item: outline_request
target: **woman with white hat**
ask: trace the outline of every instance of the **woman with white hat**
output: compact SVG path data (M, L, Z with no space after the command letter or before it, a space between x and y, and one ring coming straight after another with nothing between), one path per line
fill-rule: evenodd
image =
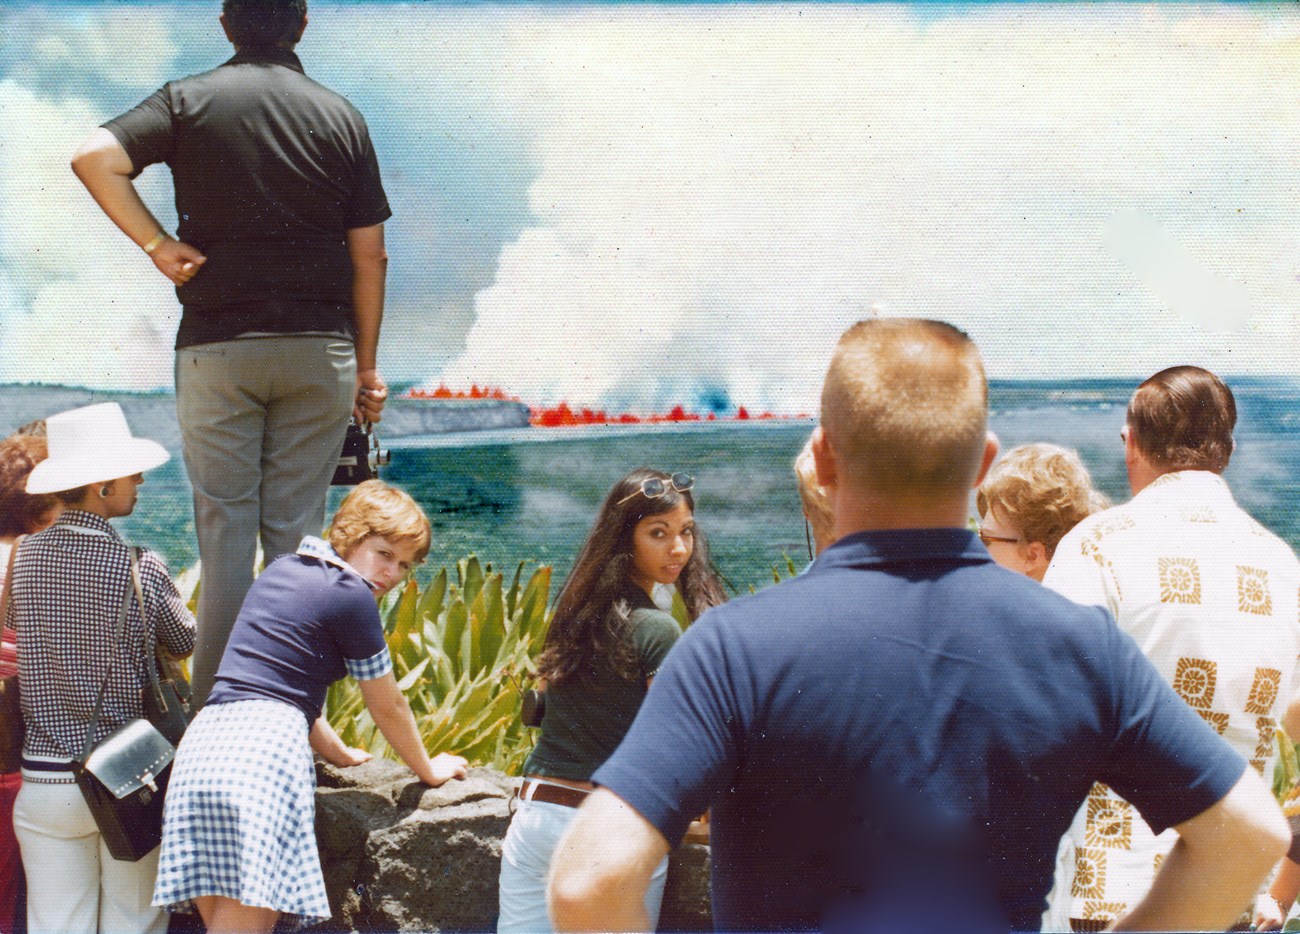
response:
M175 655L186 656L194 646L194 619L176 589L160 556L141 549L139 566L144 600L132 599L120 644L112 645L122 602L131 584L129 548L108 521L132 513L143 472L164 463L170 456L157 442L133 437L119 405L107 402L52 415L46 425L49 456L32 470L27 482L28 493L54 493L66 508L54 525L23 540L15 555L5 625L17 630L20 681L26 728L22 763L23 785L15 806L15 826L28 876L28 928L33 932L71 931L164 932L167 916L150 905L158 851L134 863L111 859L71 772L71 758L80 752L100 688L108 681L94 743L141 712L141 689L148 681L150 636Z

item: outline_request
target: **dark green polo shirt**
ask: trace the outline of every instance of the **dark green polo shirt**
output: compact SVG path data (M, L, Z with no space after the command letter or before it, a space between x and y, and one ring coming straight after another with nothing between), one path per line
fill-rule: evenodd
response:
M105 124L127 151L136 174L152 163L165 162L173 172L179 238L203 251L208 260L198 275L176 291L184 310L176 342L178 348L256 333L319 333L352 336L352 266L345 239L346 230L381 223L391 215L364 118L345 98L307 78L295 53L281 49L244 50L212 71L167 83L135 108Z
M635 681L622 678L604 666L599 665L593 679L580 681L575 678L547 687L545 713L538 743L524 764L524 773L574 780L587 780L618 746L634 719L646 694L646 680L653 677L681 633L680 626L671 614L657 608L643 591L630 586L623 596L631 607L629 633L639 665L639 676Z

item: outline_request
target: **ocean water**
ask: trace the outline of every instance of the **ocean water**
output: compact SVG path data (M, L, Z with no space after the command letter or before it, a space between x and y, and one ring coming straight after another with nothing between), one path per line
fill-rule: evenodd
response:
M739 593L771 583L773 566L784 567L787 554L800 566L807 560L803 522L790 466L813 424L793 421L494 431L406 438L392 442L392 462L382 475L409 490L429 513L434 527L433 546L423 576L472 552L510 574L520 560L554 567L556 593L609 486L626 471L641 465L691 472L696 478L697 517L720 573ZM1033 441L1049 441L1079 450L1100 488L1118 502L1129 498L1119 433L1133 382L1083 380L1067 382L1006 382L991 386L991 426L1006 447ZM1297 549L1300 541L1300 385L1290 380L1231 380L1240 410L1237 449L1226 477L1242 506ZM174 572L196 561L190 493L179 457L148 475L136 514L117 522L127 537L163 552ZM331 511L347 490L333 489L329 501Z

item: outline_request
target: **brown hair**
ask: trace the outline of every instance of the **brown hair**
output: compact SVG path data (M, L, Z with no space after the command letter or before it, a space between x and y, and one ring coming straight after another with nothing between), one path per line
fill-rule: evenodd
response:
M60 502L51 494L29 494L25 492L26 482L34 467L48 456L47 444L44 437L27 434L15 434L0 441L0 536L7 537L28 534L40 530L43 518Z
M68 507L78 506L93 490L95 486L103 484L88 484L54 492L50 495Z
M614 484L604 502L558 598L538 666L539 675L555 684L571 677L589 677L598 659L620 676L633 681L639 676L628 635L630 609L620 595L628 585L633 561L633 532L641 519L671 511L684 501L694 515L694 502L690 491L678 492L669 482L664 495L652 498L641 495L642 481L652 478L668 481L670 474L639 467ZM692 553L677 582L690 621L726 598L710 563L706 539L697 526Z
M1233 433L1237 418L1235 399L1226 384L1215 374L1196 366L1177 366L1163 370L1147 379L1135 392L1128 406L1127 425L1137 449L1158 469L1168 472L1183 470L1203 470L1220 473L1227 468L1234 446Z
M987 385L978 351L965 333L945 323L921 319L877 318L857 322L840 338L827 374L822 395L822 424L835 455L839 476L851 485L884 494L944 493L969 489L979 472L986 439Z
M1076 452L1050 444L1041 443L1018 446L1007 452L990 470L976 497L979 514L984 518L993 507L1029 542L1040 542L1045 546L1049 560L1060 540L1079 522L1095 512L1109 507L1109 500L1093 488L1090 474Z
M240 49L275 47L291 47L295 43L307 9L306 0L223 0L223 13L233 44Z
M415 561L420 562L427 556L431 539L430 523L420 506L404 491L373 478L360 484L346 496L334 516L327 534L332 547L344 558L367 537L376 536L393 540L413 541L416 545Z

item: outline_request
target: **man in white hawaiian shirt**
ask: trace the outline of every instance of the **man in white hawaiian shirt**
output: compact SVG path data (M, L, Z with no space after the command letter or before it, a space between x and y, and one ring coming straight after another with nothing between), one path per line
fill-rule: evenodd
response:
M1132 396L1122 434L1133 500L1084 520L1060 544L1043 583L1077 602L1106 606L1135 640L1178 694L1261 773L1271 764L1277 725L1297 693L1297 655L1300 651L1300 564L1288 546L1238 507L1222 476L1234 448L1235 402L1230 390L1216 375L1194 366L1168 368L1145 381ZM1173 829L1155 837L1129 804L1104 785L1095 785L1061 845L1054 890L1043 926L1048 930L1100 930L1147 893L1160 863L1178 840Z

